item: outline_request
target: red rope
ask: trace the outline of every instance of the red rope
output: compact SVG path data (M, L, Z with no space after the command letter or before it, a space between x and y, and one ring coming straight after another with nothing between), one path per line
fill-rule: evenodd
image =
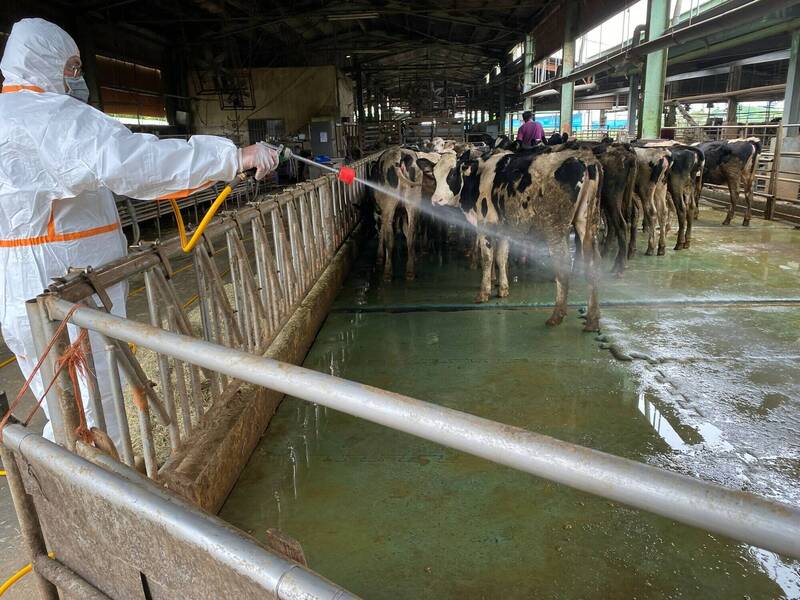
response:
M79 415L79 425L75 432L78 437L86 443L93 444L94 440L93 434L87 426L78 380L79 374L85 375L88 370L86 359L82 346L88 335L88 331L83 329L76 340L69 345L57 362L53 378L36 404L24 421L24 426L28 425L63 370L67 369L73 387L74 395ZM0 421L0 441L2 441L2 432L13 412L29 388L35 376L40 370L46 358L67 326L74 313L81 305L76 303L65 316L49 343L6 413Z

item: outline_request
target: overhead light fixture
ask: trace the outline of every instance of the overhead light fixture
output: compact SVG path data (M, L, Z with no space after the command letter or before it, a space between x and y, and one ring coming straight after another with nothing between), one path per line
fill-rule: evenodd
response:
M332 21L347 21L356 20L377 19L380 15L376 12L354 12L350 13L327 14L327 20Z

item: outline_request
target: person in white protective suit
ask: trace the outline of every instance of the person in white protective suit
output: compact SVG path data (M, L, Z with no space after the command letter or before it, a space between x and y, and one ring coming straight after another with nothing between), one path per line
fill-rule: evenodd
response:
M112 192L138 199L180 198L217 181L230 181L241 171L255 167L258 180L279 164L274 151L259 143L239 150L232 141L221 137L197 135L187 140L160 140L153 135L132 133L125 126L87 104L89 93L82 76L79 49L71 37L59 27L42 19L24 19L13 25L0 65L4 80L0 97L0 322L4 339L27 379L38 359L25 309L25 301L39 295L55 277L64 275L69 267L97 267L125 255L127 250ZM115 421L104 347L96 336L90 336L98 386L109 436L120 448L119 424ZM123 282L107 290L113 304L112 313L125 316L128 285ZM88 401L85 381L80 383L89 426L97 425ZM32 381L32 391L38 399L45 390L39 375ZM46 424L45 436L53 440L51 423Z

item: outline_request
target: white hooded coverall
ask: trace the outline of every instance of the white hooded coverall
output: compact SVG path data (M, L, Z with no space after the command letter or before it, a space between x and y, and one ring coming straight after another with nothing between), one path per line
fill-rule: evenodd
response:
M125 255L127 244L121 228L112 192L138 199L177 198L218 181L231 181L239 169L238 150L230 140L212 136L195 136L188 140L160 140L153 135L132 133L125 126L92 107L66 94L63 72L68 58L80 53L73 39L59 27L41 19L24 19L13 25L0 66L4 78L0 103L0 322L6 343L15 356L26 379L38 360L25 309L25 301L39 295L55 277L64 275L69 267L97 267ZM120 448L119 424L115 422L104 347L96 336L90 335L98 385L109 435ZM108 289L115 315L125 316L127 283L122 283ZM89 425L96 425L88 403L86 384L82 382L82 395ZM32 382L32 393L39 399L45 389L38 375ZM52 440L52 428L48 422L44 434ZM44 374L48 384L52 375Z

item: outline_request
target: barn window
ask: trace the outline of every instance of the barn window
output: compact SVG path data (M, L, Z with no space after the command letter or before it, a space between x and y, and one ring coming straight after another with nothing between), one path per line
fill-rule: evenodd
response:
M164 100L163 83L160 69L99 55L96 58L98 80L104 112L126 124L143 125L168 125Z

